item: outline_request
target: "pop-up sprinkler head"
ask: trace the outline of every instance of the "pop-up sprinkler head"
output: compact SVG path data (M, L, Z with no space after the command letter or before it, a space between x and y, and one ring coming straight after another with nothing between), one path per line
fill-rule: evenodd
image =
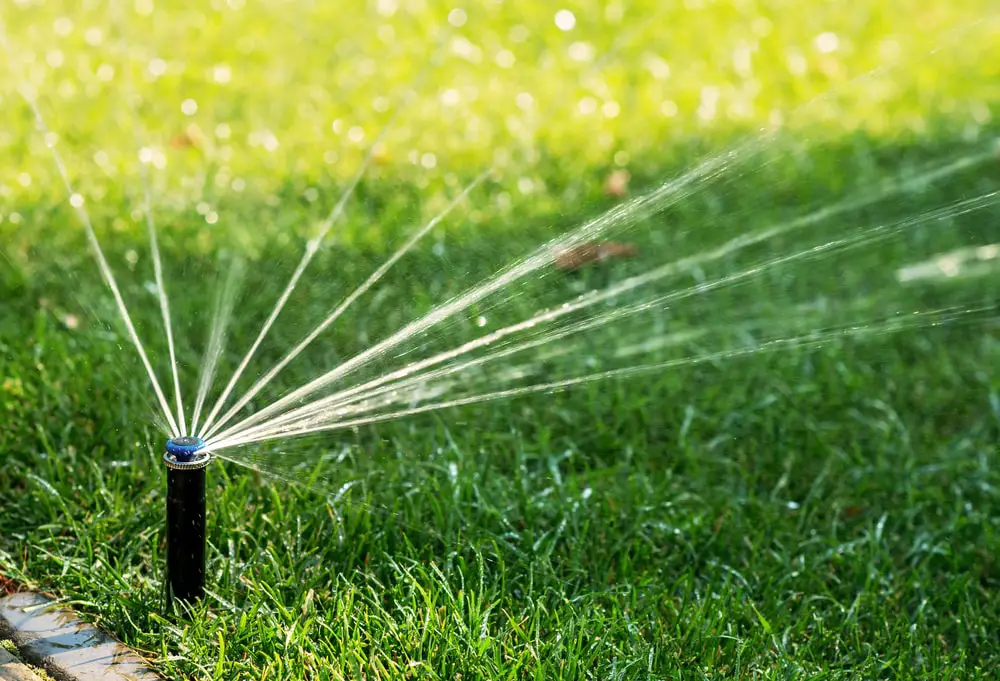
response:
M186 469L204 467L210 459L210 454L202 451L206 444L204 440L195 436L185 436L167 440L164 459L168 467Z
M204 595L205 570L205 526L206 514L205 485L205 468L211 460L211 455L204 451L205 441L198 437L188 436L168 440L163 458L167 468L167 601L174 597L187 602L198 600Z

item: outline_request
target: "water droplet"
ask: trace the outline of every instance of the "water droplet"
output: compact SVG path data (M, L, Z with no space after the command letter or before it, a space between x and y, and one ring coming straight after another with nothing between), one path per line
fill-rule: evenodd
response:
M712 120L716 116L718 103L721 95L719 88L712 86L704 86L701 91L700 103L697 112L699 118L704 121Z
M77 208L81 208L84 204L84 198L79 193L73 193L70 198L70 203L73 207Z
M570 10L562 9L555 14L555 23L558 28L563 31L570 31L575 27L576 21L575 15Z
M232 76L231 68L228 65L222 64L214 67L212 73L214 81L219 84L226 84L230 83Z
M755 18L751 25L751 29L754 34L759 37L765 37L771 34L773 26L770 20L762 16Z
M103 39L103 34L100 28L96 27L90 27L85 31L84 38L86 43L92 46L96 46L100 45Z
M983 260L988 260L997 258L1000 253L1000 245L993 244L990 245L979 247L976 252L978 259Z
M733 51L733 67L741 76L745 78L750 76L752 72L752 51L750 47L746 45L740 45Z
M476 321L477 326L481 328L486 326L487 322L487 318L484 316L479 316Z
M789 71L794 75L802 75L806 73L808 66L806 59L801 53L794 49L789 51L787 57L787 63Z
M72 31L73 25L72 21L67 17L59 17L53 24L53 29L57 35L66 36Z
M959 275L961 262L960 259L953 254L949 254L938 259L938 267L945 276L952 277Z
M835 33L829 32L825 32L818 35L814 40L814 44L819 51L824 54L828 54L837 50L839 46L839 38Z
M451 49L457 55L473 63L478 63L481 58L481 49L467 39L461 36L457 36L451 40Z
M147 69L152 76L157 77L164 75L167 71L167 65L166 61L160 58L154 58L148 63Z
M594 49L589 43L580 41L572 43L569 47L568 52L571 59L575 61L584 62L590 61L594 55Z

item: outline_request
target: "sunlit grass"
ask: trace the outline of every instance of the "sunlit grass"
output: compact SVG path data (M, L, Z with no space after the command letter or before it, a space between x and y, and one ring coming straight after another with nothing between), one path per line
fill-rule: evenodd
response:
M506 171L511 200L559 206L558 188L589 168L662 166L667 159L680 160L677 142L695 139L714 146L766 125L823 123L824 129L899 138L935 132L944 123L951 133L972 134L989 120L1000 61L997 21L985 0L932 4L902 0L844 8L840 3L698 2L668 7L659 2L542 4L515 8L499 2L460 8L441 2L304 3L266 2L165 3L116 1L107 6L25 0L9 6L2 17L13 57L1 64L0 148L6 160L0 171L0 211L60 197L41 139L15 90L21 83L36 91L84 195L96 201L137 195L139 149L153 168L158 208L193 210L226 221L220 205L286 200L289 179L300 201L330 203L331 183L352 176L364 154L395 114L395 122L378 149L371 178L405 178L427 192L493 164ZM503 216L510 198L480 209ZM560 29L555 19L560 8L574 17ZM128 227L128 212L117 212L118 230ZM811 101L808 114L792 113ZM890 73L866 78L877 67Z
M830 342L821 348L751 356L345 431L303 445L303 458L340 457L327 487L360 470L370 483L336 510L317 494L222 463L210 468L209 599L190 619L162 611L164 479L147 387L112 319L105 291L17 85L35 90L152 349L163 350L141 230L139 154L149 161L184 363L197 367L216 249L239 250L252 259L230 352L246 348L301 253L301 240L328 209L430 54L440 57L398 117L356 202L311 270L302 304L291 305L260 360L273 362L460 184L495 162L503 174L433 243L400 264L399 272L281 384L287 388L530 251L544 239L616 203L602 188L611 169L628 169L633 192L684 172L700 154L756 137L759 126L786 121L794 144L765 143L767 164L728 185L725 196L698 192L646 226L658 239L629 267L644 267L697 251L726 230L751 231L876 186L888 176L988 146L995 129L1000 42L985 3L689 3L665 10L660 3L484 3L454 14L445 3L161 2L103 4L14 2L0 10L14 65L0 65L0 468L0 573L55 592L150 656L169 678L816 678L989 678L998 663L997 440L1000 430L999 346L995 323ZM770 330L811 323L793 304L841 301L839 324L867 314L936 307L955 289L915 284L887 295L883 268L923 262L942 242L995 243L996 209L916 232L912 252L896 242L843 261L819 260L808 277L761 277L731 296L698 299L670 319L695 329L737 323L743 313ZM851 216L872 225L996 188L999 169L987 163L980 169ZM616 269L546 282L514 302L509 314L531 312L540 297L605 285ZM996 282L987 273L961 284L971 300L996 305ZM611 329L590 348L592 358L644 339ZM798 246L792 239L759 247L776 256ZM576 19L570 31L555 25L564 8ZM839 86L800 115L795 108Z

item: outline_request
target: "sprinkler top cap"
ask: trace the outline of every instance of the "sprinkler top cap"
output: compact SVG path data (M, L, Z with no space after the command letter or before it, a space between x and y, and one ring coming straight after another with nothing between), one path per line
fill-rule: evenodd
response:
M181 463L185 463L192 462L199 458L198 452L204 448L206 444L204 440L195 436L186 436L176 438L168 439L166 445L166 453L174 458Z

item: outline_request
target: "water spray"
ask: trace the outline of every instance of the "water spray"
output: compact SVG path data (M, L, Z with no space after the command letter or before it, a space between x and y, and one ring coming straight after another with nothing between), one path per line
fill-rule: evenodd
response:
M211 455L204 451L206 444L202 438L192 436L167 439L164 461L168 469L167 480L167 592L168 605L173 598L186 602L198 601L204 595L205 575L205 529L206 525L205 468L211 460Z

